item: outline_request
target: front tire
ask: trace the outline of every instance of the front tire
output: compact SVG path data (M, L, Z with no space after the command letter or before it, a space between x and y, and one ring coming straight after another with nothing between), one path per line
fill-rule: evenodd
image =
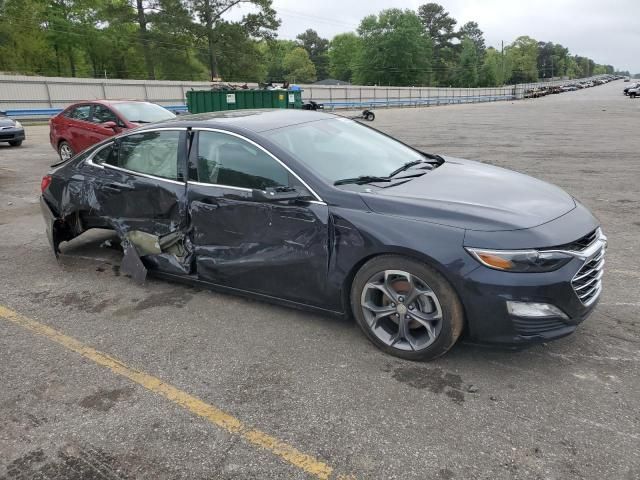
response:
M446 353L455 343L462 332L464 320L463 309L456 293L444 277L425 263L406 257L395 255L383 255L366 262L357 273L352 284L350 299L352 311L358 324L368 338L379 348L389 354L409 360L431 360Z
M22 144L22 140L18 140L20 141L10 141L9 144L10 146L15 147L20 147Z
M60 158L63 162L68 160L73 157L75 153L73 149L69 143L65 141L61 141L58 147L58 153Z

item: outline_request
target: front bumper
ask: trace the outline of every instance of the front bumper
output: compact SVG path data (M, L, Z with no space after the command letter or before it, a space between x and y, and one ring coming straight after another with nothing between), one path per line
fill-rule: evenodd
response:
M480 265L465 276L462 283L462 299L466 315L470 340L481 343L500 344L514 346L550 341L571 334L593 311L601 296L605 249L607 245L606 237L601 234L589 246L577 251L571 251L573 259L557 271L541 273L513 273L495 270ZM509 313L507 306L508 301L517 302L550 304L561 310L564 315L542 316L519 316ZM598 226L584 212L583 207L573 214L585 220L583 227L574 231L586 233ZM571 224L570 218L563 218L556 226ZM549 233L539 227L531 232L540 235ZM561 245L570 242L553 242L546 245ZM572 240L581 237L574 234ZM572 223L578 223L576 218Z
M499 344L514 346L545 342L569 335L590 315L599 301L600 290L587 306L581 302L572 285L572 279L585 262L575 259L556 272L523 274L499 272L482 266L469 274L465 283L464 306L468 321L469 339L480 343ZM551 304L560 309L566 316L528 317L521 317L510 314L507 309L507 301Z
M0 142L5 142L22 141L26 139L25 133L23 128L14 128L10 129L0 129Z

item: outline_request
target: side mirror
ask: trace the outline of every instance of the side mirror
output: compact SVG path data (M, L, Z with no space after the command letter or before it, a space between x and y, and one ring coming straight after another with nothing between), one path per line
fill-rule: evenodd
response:
M260 202L268 202L291 201L299 199L301 197L301 193L294 188L288 187L280 187L276 188L269 188L265 190L255 189L252 190L252 200Z
M117 127L117 123L113 121L108 121L101 124L104 128L109 128L115 131L116 131Z

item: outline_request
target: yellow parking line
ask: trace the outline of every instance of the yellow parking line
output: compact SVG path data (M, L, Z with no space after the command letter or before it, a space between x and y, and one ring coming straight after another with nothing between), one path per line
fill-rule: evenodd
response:
M158 378L135 369L108 355L83 344L79 341L45 325L0 305L0 316L15 324L55 342L132 381L151 391L161 395L191 412L224 429L230 433L238 435L254 446L258 446L269 451L294 466L319 479L329 479L334 472L333 468L324 462L300 451L294 447L268 434L244 424L241 420L183 391L164 382ZM339 474L336 478L341 479L351 478Z

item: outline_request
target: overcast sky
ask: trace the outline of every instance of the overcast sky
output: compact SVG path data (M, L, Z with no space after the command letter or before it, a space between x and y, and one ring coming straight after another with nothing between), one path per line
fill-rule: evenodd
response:
M590 57L598 63L614 65L617 69L640 73L640 3L636 0L546 0L536 2L516 0L447 0L439 2L457 20L459 25L472 20L476 21L484 32L487 45L499 48L502 39L507 45L520 35L528 35L540 41L550 41L561 44L569 49L571 53ZM417 10L418 6L428 2L416 0L274 0L273 4L282 22L279 32L279 38L291 39L308 28L313 28L323 37L330 38L339 33L355 30L363 17L387 8L407 8ZM237 17L243 10L239 9L231 15Z

